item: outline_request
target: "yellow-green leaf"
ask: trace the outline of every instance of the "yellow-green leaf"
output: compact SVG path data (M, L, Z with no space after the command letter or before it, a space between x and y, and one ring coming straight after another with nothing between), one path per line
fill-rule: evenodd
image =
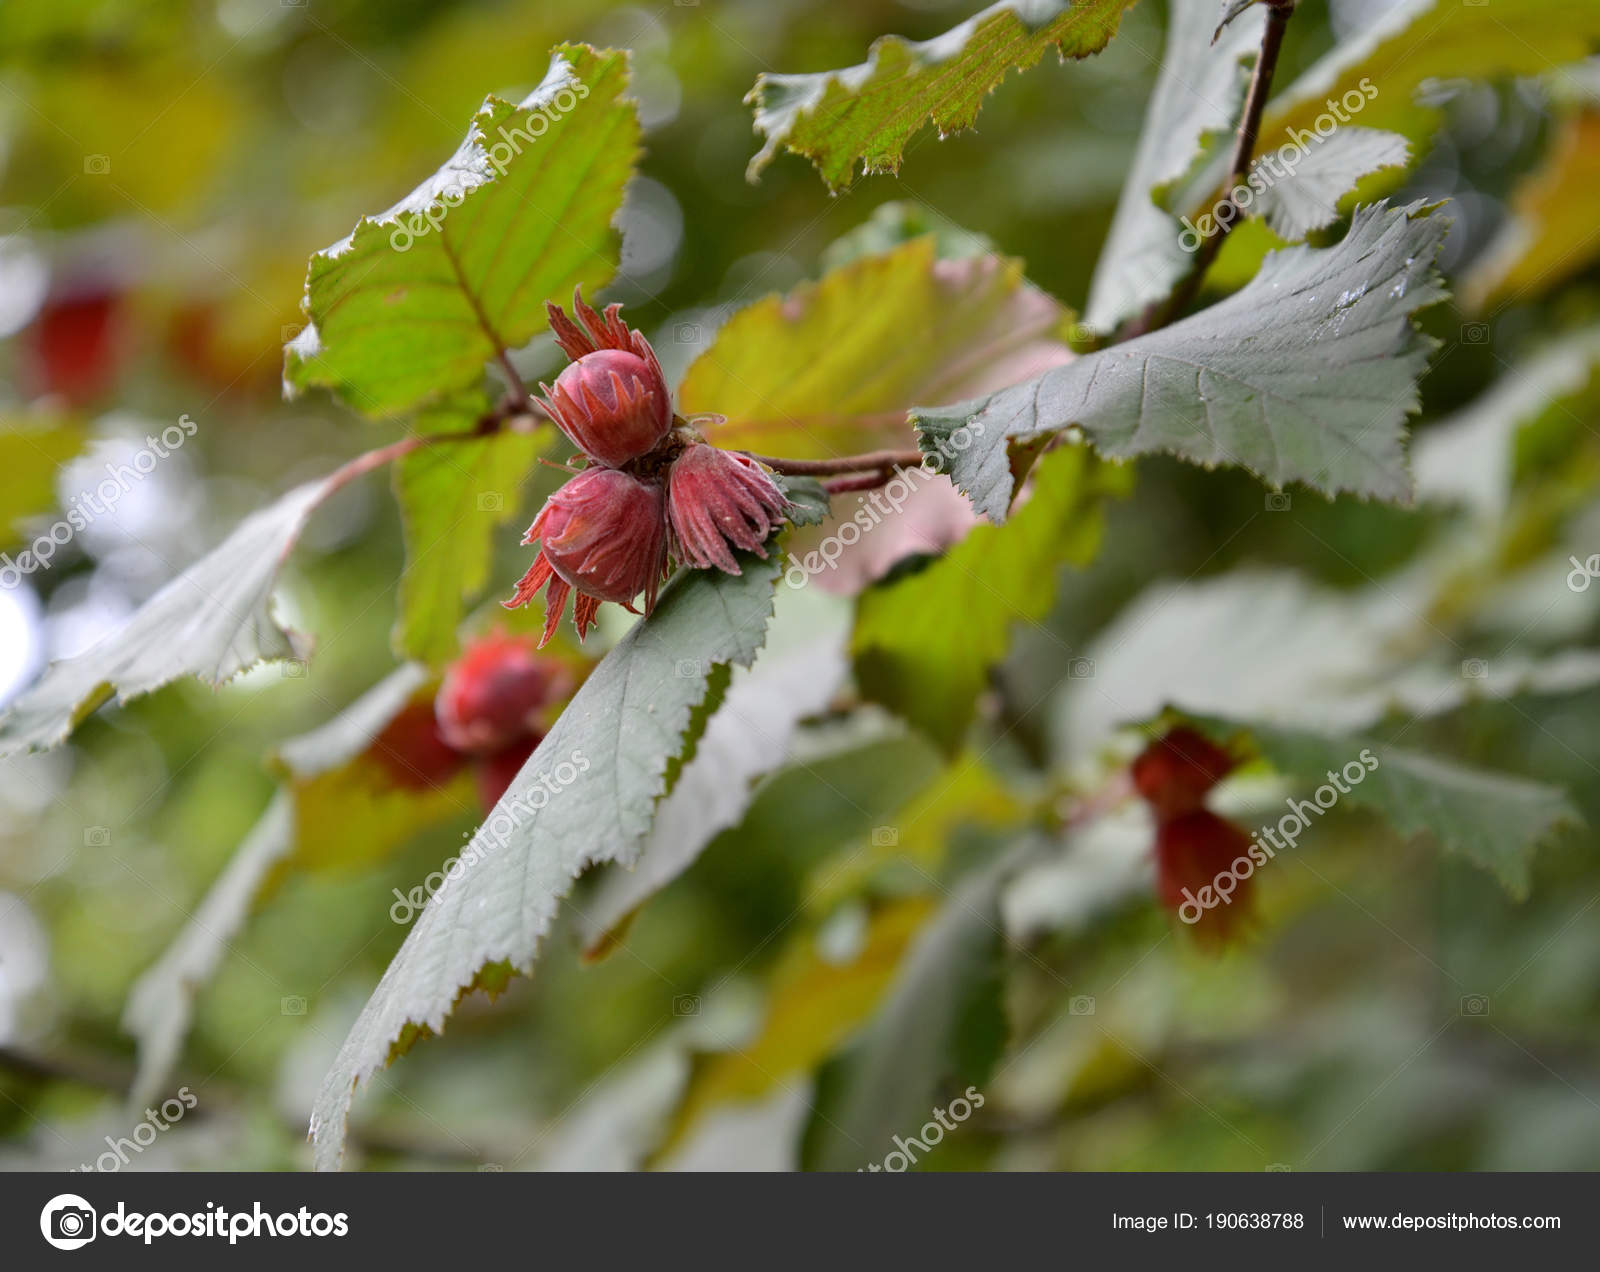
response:
M989 255L942 261L930 234L881 254L859 258L784 296L772 295L736 313L688 369L677 398L682 414L716 413L727 421L703 429L718 445L794 457L823 457L891 445L913 445L905 411L917 401L947 401L973 393L981 383L996 387L1067 358L1067 348L1052 336L1066 315L1059 303L1025 282L1018 261Z

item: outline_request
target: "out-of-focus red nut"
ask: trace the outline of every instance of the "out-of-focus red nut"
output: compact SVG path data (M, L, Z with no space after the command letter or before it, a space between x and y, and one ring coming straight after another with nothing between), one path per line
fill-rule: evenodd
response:
M1206 795L1236 764L1228 752L1191 728L1179 726L1153 742L1132 762L1132 776L1136 788L1161 820L1191 812L1201 808Z
M1223 943L1252 918L1253 875L1258 863L1250 856L1251 839L1241 828L1204 808L1162 822L1158 827L1156 843L1157 889L1159 900L1206 943Z
M496 751L541 729L548 709L569 695L574 684L571 672L554 658L538 654L531 638L494 632L471 643L447 672L434 702L441 737L457 750L481 755Z

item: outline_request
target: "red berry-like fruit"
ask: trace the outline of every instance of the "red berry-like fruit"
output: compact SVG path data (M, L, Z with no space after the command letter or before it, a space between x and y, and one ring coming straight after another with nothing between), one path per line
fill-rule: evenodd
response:
M684 563L699 568L714 566L732 575L741 573L731 548L736 547L765 556L764 541L780 524L789 503L767 472L747 456L695 442L682 452L669 468L667 504L674 556Z
M607 348L585 355L563 369L552 388L544 385L545 405L563 432L594 462L616 468L650 452L663 440L671 425L671 406L659 371L633 352Z
M524 537L524 544L540 543L540 552L505 607L516 608L526 604L547 584L546 621L540 647L550 640L572 588L578 591L573 617L581 641L592 624L600 602L613 601L632 609L632 600L643 592L647 614L652 610L668 561L663 489L659 483L645 482L619 470L599 467L581 472L552 494Z
M481 755L493 753L542 730L546 711L571 693L573 678L568 669L551 657L538 655L530 638L495 632L472 643L446 673L434 703L441 737L456 750Z
M421 791L438 788L456 775L466 762L466 757L451 747L442 735L432 704L424 700L410 703L394 716L369 747L369 753L382 767L390 783L404 790Z
M1207 794L1235 765L1233 758L1223 749L1193 729L1179 726L1153 742L1132 762L1132 777L1139 794L1149 803L1159 821L1199 810Z
M1203 808L1159 823L1156 842L1157 890L1161 903L1189 926L1202 941L1223 943L1252 918L1253 874L1256 862L1248 855L1252 840L1241 828Z

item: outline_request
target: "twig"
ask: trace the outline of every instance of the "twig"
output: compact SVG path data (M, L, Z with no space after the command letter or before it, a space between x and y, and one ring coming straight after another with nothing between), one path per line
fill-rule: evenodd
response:
M1269 10L1260 49L1250 82L1233 149L1226 196L1215 215L1217 230L1200 243L1188 272L1166 299L1155 302L1115 334L1113 344L1159 329L1179 315L1194 298L1229 232L1245 216L1233 193L1247 180L1259 134L1261 121L1288 22L1295 8L1295 0L1265 0ZM1231 212L1224 221L1225 210Z
M845 493L865 491L876 489L890 482L903 469L890 467L879 469L873 472L836 478L822 483L823 488L830 496Z
M869 472L921 466L924 456L920 450L885 450L831 459L813 460L789 459L759 455L749 452L743 452L759 463L780 473L799 476L825 476Z

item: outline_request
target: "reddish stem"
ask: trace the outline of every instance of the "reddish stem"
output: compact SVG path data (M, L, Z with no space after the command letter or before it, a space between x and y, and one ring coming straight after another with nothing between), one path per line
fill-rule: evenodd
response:
M829 459L808 460L773 457L744 452L751 459L779 473L801 476L825 476L921 466L924 457L921 451L913 450L885 450Z

